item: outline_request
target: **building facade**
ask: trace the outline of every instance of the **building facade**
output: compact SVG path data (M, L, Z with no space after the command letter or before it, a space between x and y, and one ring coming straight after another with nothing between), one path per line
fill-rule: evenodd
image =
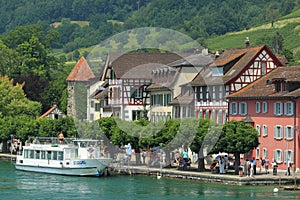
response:
M223 123L227 120L228 114L228 103L225 97L228 95L236 92L250 83L265 75L279 66L283 65L281 61L274 55L268 47L264 45L262 46L250 47L247 42L246 48L232 49L225 50L220 56L217 52L214 62L208 67L203 69L190 83L191 87L193 88L194 100L195 116L199 118L209 118L216 121L218 123Z
M272 160L276 160L280 170L285 170L288 162L294 163L294 170L299 169L300 165L299 131L300 113L300 66L295 66L291 67L279 67L271 72L237 92L228 96L229 104L229 120L245 120L251 123L254 128L258 131L259 145L257 148L245 155L245 157L251 159L268 158L271 164Z
M181 87L191 81L202 69L203 67L208 66L211 62L211 56L205 48L202 53L187 55L182 59L176 61L169 64L165 67L160 69L153 70L152 73L153 78L152 83L147 89L150 93L151 97L150 120L153 122L162 120L166 120L170 118L181 118L190 117L194 115L193 106L191 109L192 101L192 95L191 95L185 91L185 87ZM181 101L183 97L188 96L189 101L188 106L191 112L184 115L182 111L180 116L179 111L186 108L184 106L185 104Z
M106 63L102 74L101 81L107 82L108 86L97 96L102 98L98 100L105 102L105 98L107 98L107 103L111 109L112 115L128 121L136 120L142 117L148 117L148 112L150 108L150 95L146 88L152 83L152 71L165 67L167 64L175 61L181 59L181 56L173 53L149 53L133 52L131 53L126 53L122 54L118 53L112 53L107 56Z

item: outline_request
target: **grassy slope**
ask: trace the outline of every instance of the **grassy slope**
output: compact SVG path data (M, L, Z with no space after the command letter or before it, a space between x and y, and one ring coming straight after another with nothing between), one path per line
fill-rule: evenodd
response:
M293 51L294 52L300 50L300 9L294 12L273 23L273 27L271 23L262 25L262 26L251 28L249 30L245 30L238 32L227 33L227 34L220 36L208 39L207 42L208 46L211 51L215 51L223 49L243 47L245 38L249 36L251 45L260 45L264 43L264 39L273 35L278 32L283 36L284 40L284 47Z

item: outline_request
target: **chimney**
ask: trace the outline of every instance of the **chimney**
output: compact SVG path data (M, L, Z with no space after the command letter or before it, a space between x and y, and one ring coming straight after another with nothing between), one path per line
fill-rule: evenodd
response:
M249 37L246 37L245 44L245 48L251 47L250 46L250 42Z
M202 50L202 55L207 56L208 54L208 50L209 49L205 48L203 49Z
M215 54L215 58L216 60L219 56L219 52L217 50Z

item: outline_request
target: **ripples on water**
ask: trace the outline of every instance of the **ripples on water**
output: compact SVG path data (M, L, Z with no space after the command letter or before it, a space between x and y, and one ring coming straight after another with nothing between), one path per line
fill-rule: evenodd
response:
M196 181L163 178L158 181L155 177L139 176L125 176L117 175L106 177L97 178L91 177L77 177L53 175L47 174L16 171L10 161L0 161L0 200L14 200L57 199L68 199L73 200L80 199L173 199L178 199L182 200L191 199L211 199L215 200L230 199L300 199L300 192L296 191L280 191L277 193L272 193L274 186L236 186L204 183Z

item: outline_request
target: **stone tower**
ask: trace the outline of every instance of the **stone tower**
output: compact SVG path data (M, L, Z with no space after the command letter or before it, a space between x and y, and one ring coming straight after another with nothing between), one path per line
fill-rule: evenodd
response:
M86 103L87 95L87 91L86 86L88 83L89 79L94 78L96 78L85 58L81 57L72 70L68 76L66 80L67 80L68 100L67 111L67 115L81 119L86 119L87 101Z

